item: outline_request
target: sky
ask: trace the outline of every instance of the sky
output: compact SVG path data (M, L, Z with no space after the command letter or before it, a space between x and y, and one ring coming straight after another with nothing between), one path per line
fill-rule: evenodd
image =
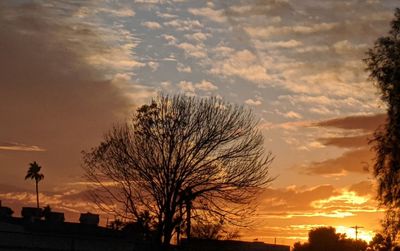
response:
M41 203L66 213L67 220L76 221L80 212L95 210L85 194L87 187L81 167L83 150L89 150L100 142L105 132L115 123L123 121L137 107L147 102L158 93L179 94L201 97L218 96L230 102L250 107L260 120L259 127L265 138L265 148L275 156L270 175L277 178L260 196L253 226L241 230L242 240L254 240L291 244L295 241L306 241L308 230L323 225L330 225L354 238L353 225L362 226L360 237L366 239L380 229L379 222L383 214L376 201L372 172L374 154L368 142L374 130L385 121L385 105L380 101L376 88L369 79L363 61L367 49L372 47L375 40L389 31L389 23L398 4L396 0L234 0L230 1L156 0L6 0L0 2L0 195L3 205L11 206L17 214L22 206L35 206L34 182L23 180L29 163L35 160L43 167L44 179L40 184Z

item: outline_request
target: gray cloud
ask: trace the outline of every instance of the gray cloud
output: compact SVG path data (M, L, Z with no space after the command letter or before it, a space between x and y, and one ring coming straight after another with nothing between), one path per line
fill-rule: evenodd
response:
M363 147L367 146L373 135L369 134L365 134L367 135L363 135L348 137L340 137L324 138L316 139L321 143L326 146L335 146L341 148L356 148Z
M48 151L38 152L4 151L0 152L0 161L2 165L2 175L0 182L17 184L24 186L23 179L29 162L36 160L42 165L45 179L42 183L44 187L50 187L62 181L81 176L80 163L80 151L96 144L106 129L126 112L129 103L118 88L94 67L87 63L86 57L94 53L99 53L106 48L96 30L88 24L68 20L66 16L76 11L77 6L61 2L48 7L38 4L25 4L7 3L1 2L0 7L0 47L0 113L1 123L0 140L6 142L18 142L26 146L40 146Z
M373 165L374 153L369 144L373 137L373 132L383 124L386 119L386 114L373 114L375 115L355 116L351 116L332 119L318 122L313 124L313 126L333 128L342 129L344 134L345 134L354 130L362 131L358 135L346 136L338 136L327 138L316 139L325 146L335 146L341 148L352 149L338 157L312 163L305 168L304 172L311 175L321 175L325 176L346 175L349 173L358 173L367 174Z
M341 118L337 118L316 123L315 126L324 127L330 127L349 130L362 130L366 132L372 132L376 130L380 125L384 124L386 118L386 114L374 114L376 115L354 116L350 116Z

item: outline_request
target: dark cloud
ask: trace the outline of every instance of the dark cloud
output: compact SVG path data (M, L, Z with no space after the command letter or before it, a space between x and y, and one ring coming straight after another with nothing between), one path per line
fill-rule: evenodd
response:
M370 134L367 134L363 135L347 137L340 137L324 138L316 139L321 143L326 146L335 146L341 148L356 148L363 147L367 146L371 139L372 135Z
M98 143L103 133L127 111L128 103L118 88L105 78L103 74L87 63L86 56L91 53L99 53L106 47L101 42L101 38L93 27L67 19L67 15L73 13L75 6L60 2L60 6L55 2L50 9L38 4L2 3L0 7L0 116L1 123L0 142L17 142L21 145L36 146L46 149L45 152L0 151L0 158L2 175L0 182L23 185L23 178L29 162L36 160L42 165L45 178L41 183L46 188L81 175L80 164L80 151Z
M305 173L315 175L346 175L350 172L361 173L368 173L370 168L373 164L374 154L368 144L372 137L372 132L376 130L380 125L384 124L386 118L386 114L374 114L376 115L352 116L332 119L315 123L314 126L336 128L345 130L344 133L348 130L362 130L364 134L346 137L341 137L321 138L317 140L326 146L334 146L342 148L355 148L336 158L326 160L319 162L314 162L306 168Z
M314 124L315 126L324 127L332 127L341 129L352 130L362 130L368 132L372 132L376 130L380 125L384 124L386 118L386 114L374 114L376 115L354 116L350 116L341 118L337 118L329 120L319 122Z
M385 122L386 116L385 114L374 114L376 115L354 116L342 117L318 122L313 124L313 126L343 129L343 134L346 135L349 130L361 130L363 134L352 136L341 136L316 139L325 146L333 146L341 148L351 149L338 157L318 162L313 162L304 169L304 173L312 175L322 175L326 176L337 175L348 175L348 173L356 173L367 174L373 164L374 157L374 153L369 144L373 137L373 132Z

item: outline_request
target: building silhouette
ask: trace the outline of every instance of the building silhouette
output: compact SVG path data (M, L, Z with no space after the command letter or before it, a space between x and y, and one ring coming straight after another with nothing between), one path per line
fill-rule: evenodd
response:
M149 251L156 250L154 243L143 234L138 226L133 223L127 225L130 226L122 230L99 226L99 215L87 212L80 214L80 223L66 222L63 212L52 212L49 207L42 208L23 207L21 213L21 217L14 217L12 208L2 206L0 200L0 251L16 250L17 251L35 250L42 251L129 251ZM267 244L260 242L227 241L213 240L191 239L190 242L183 240L181 246L175 246L174 250L185 251L283 251L290 251L290 246Z

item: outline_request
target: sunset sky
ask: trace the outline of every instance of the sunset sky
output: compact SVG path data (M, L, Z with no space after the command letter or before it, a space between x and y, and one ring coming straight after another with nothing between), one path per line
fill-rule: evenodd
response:
M103 135L112 124L125 119L136 107L147 102L159 92L171 94L180 93L199 97L218 96L230 102L251 107L260 119L260 127L265 137L265 148L271 151L275 157L270 174L278 177L260 198L254 226L241 231L243 240L257 240L291 245L296 240L305 241L310 228L322 225L330 225L354 238L354 232L350 227L356 225L362 226L360 237L366 239L380 229L379 220L382 214L374 200L375 192L372 174L373 156L368 143L371 134L384 120L385 106L379 99L362 61L366 51L378 37L387 33L395 8L400 6L396 0L234 0L230 1L158 0L62 0L56 1L2 0L0 5L0 197L3 205L11 206L18 215L22 205L35 206L34 182L23 180L29 163L35 160L42 165L45 178L40 184L41 204L66 212L67 220L76 221L79 213L94 210L85 195L86 184L82 178L81 151L89 149L99 143Z

